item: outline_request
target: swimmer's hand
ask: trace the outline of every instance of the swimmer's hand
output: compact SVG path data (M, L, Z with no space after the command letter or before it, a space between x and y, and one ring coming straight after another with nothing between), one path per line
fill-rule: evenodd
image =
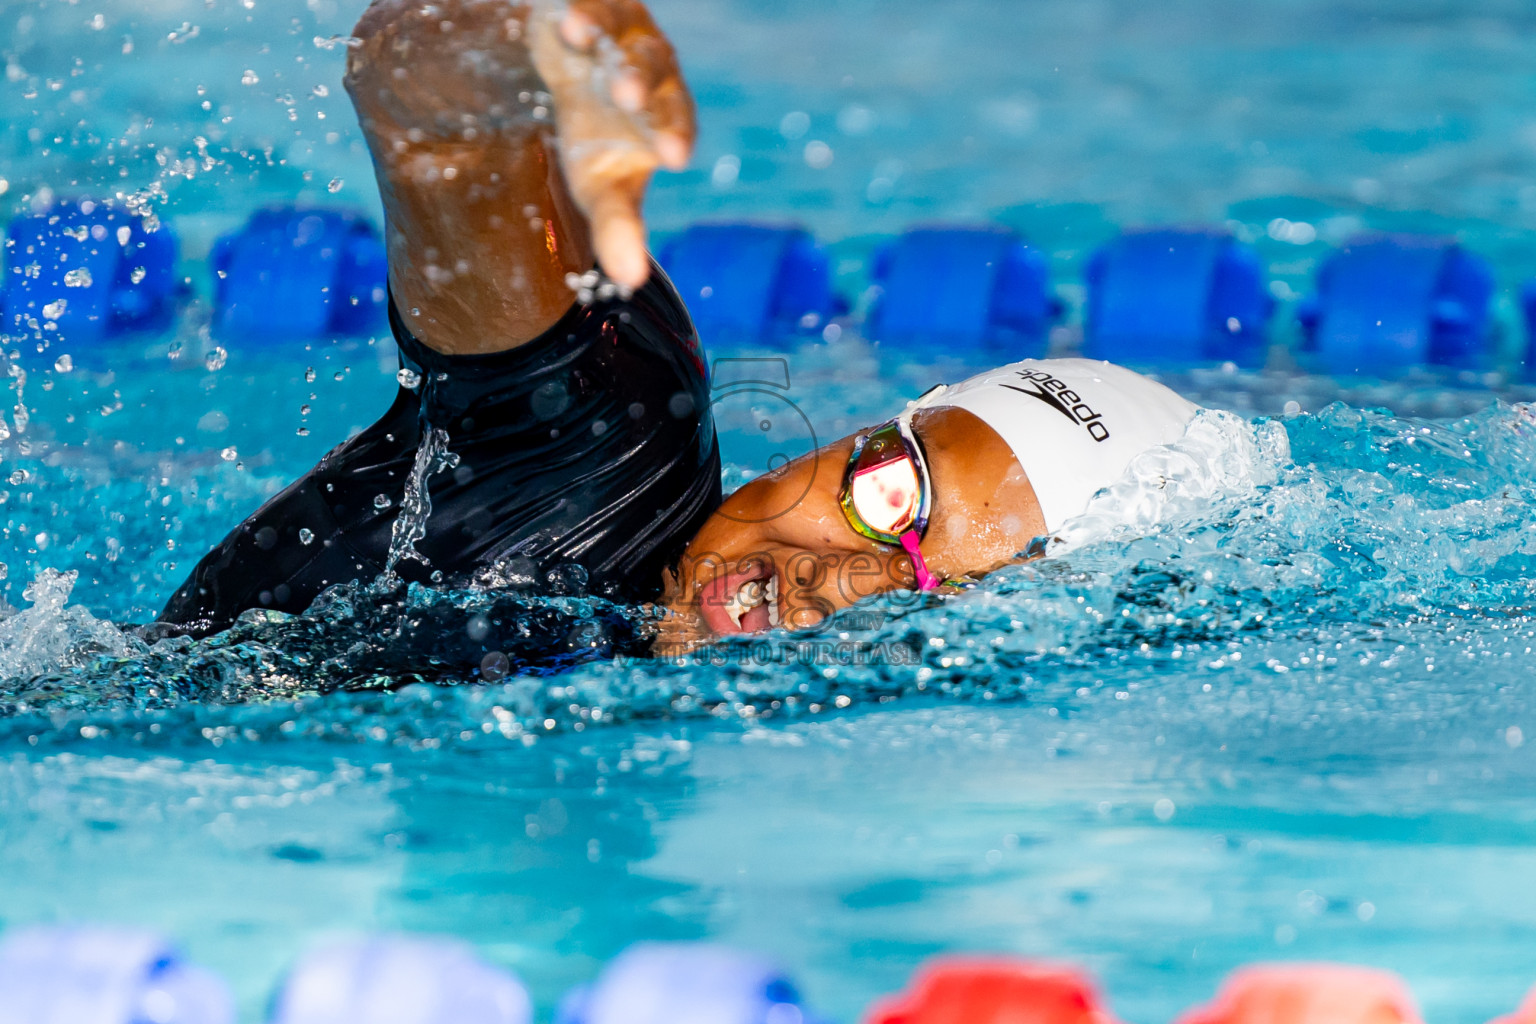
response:
M639 0L570 0L570 4L535 4L528 23L528 44L535 67L554 99L564 171L575 198L591 222L593 245L602 268L612 280L631 289L642 286L650 274L641 208L647 186L657 166L680 170L689 160L696 137L695 107L680 72L674 50Z

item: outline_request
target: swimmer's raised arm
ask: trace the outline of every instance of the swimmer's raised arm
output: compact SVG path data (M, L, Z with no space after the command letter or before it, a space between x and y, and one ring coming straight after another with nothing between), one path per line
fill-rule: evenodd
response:
M654 281L633 296L600 286L585 300L567 282L591 273L595 256L613 279L638 289L649 275L639 204L654 168L686 161L693 139L693 112L671 48L636 0L536 0L375 0L358 24L345 79L371 150L385 213L394 332L405 371L389 410L241 523L200 561L160 617L196 634L223 630L250 608L300 614L329 588L378 578L459 585L514 563L539 570L578 565L595 593L643 601L659 592L662 572L720 501L721 472L706 375L691 322L674 289ZM392 510L408 480L421 480L424 455L447 438L455 472L429 472L433 515L421 528Z
M631 288L643 284L649 272L640 206L651 175L658 166L681 167L688 159L695 135L693 107L671 47L638 0L575 0L570 5L499 0L375 0L357 25L345 80L372 152L386 215L391 288L406 325L424 343L449 354L510 349L537 336L559 319L575 299L566 277L591 270L595 257L610 278Z

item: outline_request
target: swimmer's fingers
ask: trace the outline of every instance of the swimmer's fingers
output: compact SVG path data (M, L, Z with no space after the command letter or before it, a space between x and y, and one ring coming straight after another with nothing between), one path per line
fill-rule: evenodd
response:
M635 4L638 20L616 38L625 58L625 68L615 86L615 101L632 113L644 113L654 133L656 151L662 165L674 170L683 169L691 155L696 136L695 106L683 77L674 49L641 5Z
M561 25L561 33L567 44L573 48L587 52L594 49L599 39L605 36L624 47L632 35L661 35L641 0L570 0Z
M613 280L637 289L650 275L640 204L656 167L682 168L691 154L695 135L693 103L682 80L675 52L639 0L571 0L567 9L530 22L530 52L538 71L554 97L564 170L575 200L591 221L593 240L601 266Z
M653 147L661 164L676 171L687 165L696 139L696 121L693 101L684 81L674 48L654 21L645 6L637 0L573 0L560 25L560 35L565 44L578 52L595 54L604 38L612 42L621 56L621 64L609 88L613 103L629 115L644 116L654 134Z
M583 52L592 52L600 38L613 35L618 23L612 0L572 0L560 23L561 37L570 48Z
M661 82L652 92L647 106L655 136L654 145L661 164L671 170L680 170L686 167L692 155L697 133L694 100L679 75Z
M640 288L649 277L650 267L641 207L655 164L650 155L632 152L615 153L571 169L573 191L590 218L593 243L599 263L607 275L616 282L632 289Z

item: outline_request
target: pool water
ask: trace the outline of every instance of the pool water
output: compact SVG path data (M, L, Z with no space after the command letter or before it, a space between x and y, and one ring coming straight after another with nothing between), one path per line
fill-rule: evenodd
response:
M820 1010L847 1022L934 952L986 949L1077 961L1097 973L1125 1020L1168 1021L1238 964L1264 958L1353 960L1402 972L1432 1021L1478 1023L1511 1008L1536 978L1536 618L1536 420L1517 375L1334 382L1287 369L1169 376L1191 398L1252 420L1213 419L1242 444L1219 489L1184 496L1141 530L1088 529L1061 557L1003 572L961 597L871 601L808 644L734 642L682 660L601 660L491 686L443 686L456 672L381 636L411 618L472 619L486 595L353 596L308 620L252 622L205 644L148 644L111 623L148 621L212 542L387 402L396 365L387 339L233 345L207 334L208 246L261 203L299 199L376 210L368 162L339 84L343 36L361 4L104 0L92 7L22 0L0 13L0 201L15 215L54 195L147 194L182 235L196 297L170 334L80 350L16 341L0 464L0 552L9 611L0 629L0 923L103 921L155 925L232 981L252 1022L284 966L325 935L382 928L456 933L523 975L544 1010L630 941L706 937L779 956ZM1362 226L1452 232L1495 262L1505 294L1536 269L1536 134L1531 13L1514 3L1112 2L656 0L700 99L704 136L694 170L659 181L649 209L659 232L715 215L800 219L833 244L840 282L858 300L874 241L921 220L995 221L1021 228L1050 254L1064 297L1076 308L1085 255L1122 223L1224 222L1260 248L1284 304L1301 294L1327 248ZM719 411L731 482L761 471L776 446L838 437L989 356L901 357L849 332L789 352L789 397L815 436L759 434L762 407L726 394ZM588 598L503 596L515 613L563 623L623 615ZM1499 309L1506 358L1524 344L1507 297Z

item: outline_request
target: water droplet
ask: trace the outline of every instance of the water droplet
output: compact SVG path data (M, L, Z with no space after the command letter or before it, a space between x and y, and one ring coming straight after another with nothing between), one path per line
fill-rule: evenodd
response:
M503 652L495 651L486 655L482 660L480 669L482 678L488 682L494 682L505 678L511 667L510 660Z
M329 90L327 86L323 84L319 84L314 87L313 91L313 95L320 98L327 97L329 94Z
M811 120L808 114L802 111L791 111L782 118L779 128L781 135L787 140L794 140L802 137L810 130Z
M717 187L726 188L736 184L739 178L742 164L739 157L732 154L728 154L719 158L714 166L711 176L712 183Z
M333 379L338 382L342 382L345 378L345 374L343 372L339 371L333 375Z
M304 378L307 383L313 383L317 378L316 370L312 367L307 367L305 373Z
M318 48L326 50L332 50L339 46L345 46L351 48L361 45L361 41L354 37L339 34L328 37L315 36L312 43Z
M409 390L414 390L420 386L421 382L421 376L414 371L408 368L401 368L397 374L397 380L401 386Z
M251 86L259 83L260 79L254 70L246 69L243 74L241 80L241 84L247 86Z
M64 373L70 372L73 367L71 355L63 354L58 357L55 362L54 367L57 372Z
M383 510L391 507L392 501L387 495L379 494L373 499L373 504L376 509Z
M814 169L825 169L833 163L835 154L831 147L827 143L817 140L808 143L805 147L803 156L807 165Z
M23 469L17 469L11 473L8 479L11 485L18 486L27 482L30 478L29 473Z
M147 274L146 268L142 267L136 267L131 272L130 277L131 283L136 285L142 283Z
M80 267L66 272L64 279L65 287L78 288L89 288L93 283L93 278L88 268Z
M62 317L67 309L67 300L60 299L44 306L42 310L45 319L51 321L56 321Z
M306 416L310 415L312 408L309 404L303 404L300 411L302 416Z
M298 535L301 544L307 546L311 544L315 538L314 532L307 528L301 528Z
M222 346L216 346L205 356L205 367L211 372L221 369L227 362L227 352Z
M301 426L296 429L297 436L306 437L310 435L310 431L309 428Z
M345 183L343 178L338 177L333 179L327 184L328 191L333 194L341 191Z
M230 462L235 461L238 457L238 453L236 447L227 447L220 452L222 460Z

